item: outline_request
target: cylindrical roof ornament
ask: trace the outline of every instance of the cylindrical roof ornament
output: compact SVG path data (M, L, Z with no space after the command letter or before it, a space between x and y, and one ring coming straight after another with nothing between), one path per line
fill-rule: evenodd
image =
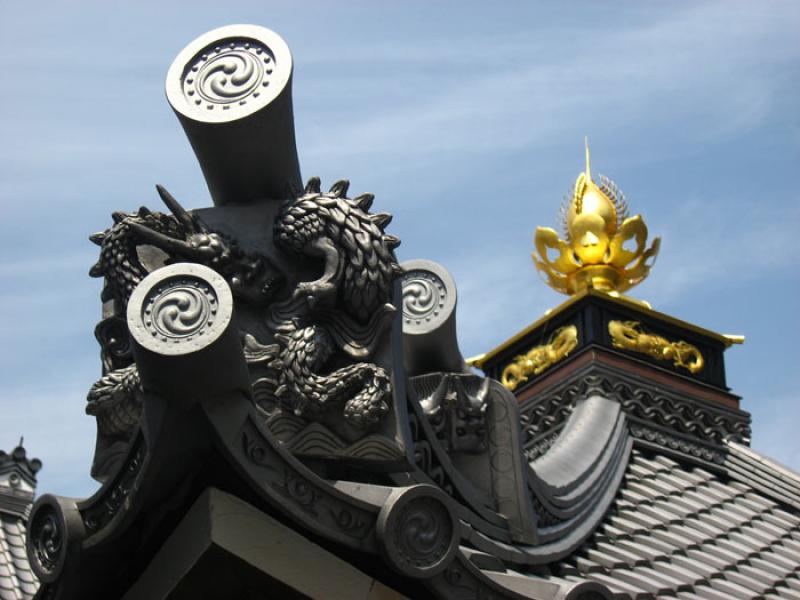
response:
M266 28L250 25L232 25L213 30L198 37L180 52L169 69L166 81L167 98L183 127L198 159L215 205L242 205L261 200L286 198L302 190L295 138L291 91L293 63L288 46L280 36Z
M447 270L436 262L422 259L415 259L400 264L404 271L402 278L402 295L404 354L406 373L410 377L435 372L470 373L459 350L456 332L456 309L457 295L455 283Z

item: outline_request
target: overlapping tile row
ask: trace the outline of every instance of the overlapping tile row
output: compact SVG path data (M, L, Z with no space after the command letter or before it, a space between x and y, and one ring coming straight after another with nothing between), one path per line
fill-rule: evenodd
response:
M726 442L728 450L725 462L725 467L731 477L748 485L774 499L800 511L800 476L781 465L763 456L746 446L733 442Z
M26 600L34 596L38 587L38 584L31 570L25 547L25 523L22 518L5 513L0 513L0 600Z
M739 471L729 471L730 477L715 474L698 467L684 466L667 457L635 450L614 505L599 529L579 551L553 568L553 574L573 581L588 580L603 583L620 598L744 599L751 598L800 598L800 509L785 501L795 485L800 490L800 478L779 466L761 465L757 454L748 449L732 449L731 456L741 461ZM778 499L746 482L748 478L773 485L779 493ZM781 477L769 471L777 468Z

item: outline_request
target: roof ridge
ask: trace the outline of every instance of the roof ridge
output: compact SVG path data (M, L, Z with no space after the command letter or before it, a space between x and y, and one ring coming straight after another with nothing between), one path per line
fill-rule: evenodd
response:
M725 444L730 448L732 452L740 454L769 468L792 480L800 487L800 473L794 471L781 463L758 452L749 447L732 440L726 440Z

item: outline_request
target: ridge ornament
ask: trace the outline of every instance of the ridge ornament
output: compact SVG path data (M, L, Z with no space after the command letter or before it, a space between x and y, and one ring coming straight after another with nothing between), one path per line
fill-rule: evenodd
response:
M613 294L622 293L639 283L649 274L659 250L661 238L655 238L650 248L646 248L648 230L640 214L630 218L624 196L615 183L601 175L598 186L591 177L588 140L585 141L586 168L578 177L562 210L564 220L565 240L552 228L537 227L534 239L536 251L531 255L536 267L550 287L561 293L573 295L587 289L594 289ZM634 250L626 249L625 244L631 240L635 242Z

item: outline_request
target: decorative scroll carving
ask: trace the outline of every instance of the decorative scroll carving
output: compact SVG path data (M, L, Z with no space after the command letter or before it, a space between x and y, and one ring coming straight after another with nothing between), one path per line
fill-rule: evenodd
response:
M611 320L608 325L608 332L612 336L613 347L645 354L657 360L672 361L674 366L687 369L690 373L695 374L701 371L705 364L703 356L695 346L684 341L671 342L662 336L646 333L638 321L621 321Z
M341 541L360 547L372 532L375 521L375 514L355 506L329 493L329 488L312 480L308 474L296 469L260 431L253 421L248 418L238 435L239 447L234 449L241 454L241 462L250 474L251 481L258 481L258 487L283 504L296 517L303 521L312 521L318 532L322 529Z
M188 102L209 110L218 109L229 110L231 106L244 105L252 98L258 98L261 94L261 90L269 86L275 58L271 50L261 43L252 39L237 39L215 44L205 48L191 61L182 78L182 90Z
M320 498L320 491L312 484L288 469L284 470L284 478L282 483L274 482L273 486L288 498L292 500L305 511L314 516L318 515L315 505Z
M554 364L566 357L578 345L577 329L576 325L568 325L558 329L551 335L546 344L534 347L525 354L517 356L510 365L506 366L501 375L501 383L508 389L512 391L531 376L540 374Z
M369 527L367 522L359 515L345 507L337 509L329 509L330 514L333 518L341 530L355 537L362 538L369 532Z

